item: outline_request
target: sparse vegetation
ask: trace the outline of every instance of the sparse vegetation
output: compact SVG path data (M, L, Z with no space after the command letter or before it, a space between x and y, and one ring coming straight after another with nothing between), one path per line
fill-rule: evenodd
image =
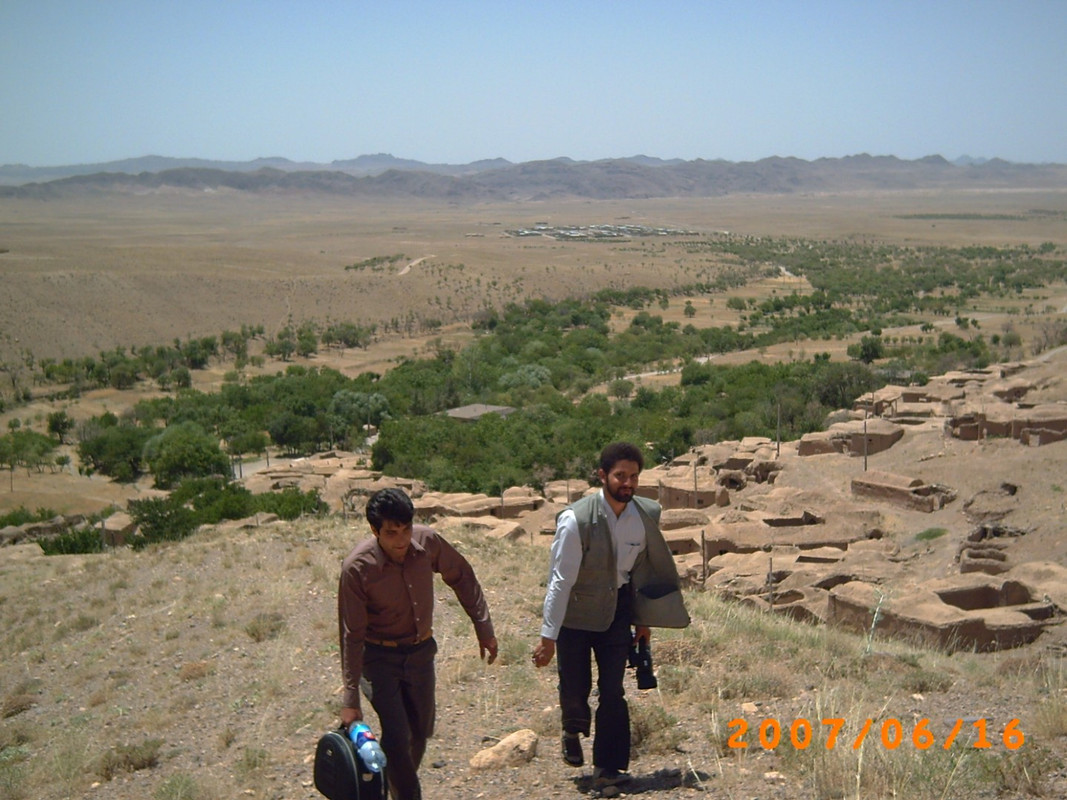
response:
M256 615L254 619L245 626L245 631L254 642L261 642L276 638L286 627L285 617L280 612L264 612Z
M95 773L107 782L122 773L148 769L158 764L160 750L164 741L155 737L136 744L120 744L103 755Z
M984 210L931 218L853 216L799 236L703 235L571 248L566 242L506 241L486 260L471 251L422 264L415 281L394 274L408 256L380 256L342 270L343 259L322 258L341 284L311 273L291 252L273 256L268 225L253 256L243 242L224 257L256 271L241 293L243 307L269 321L213 336L186 335L222 327L203 299L225 290L188 250L181 255L188 282L204 285L187 303L199 309L169 346L131 347L121 308L107 317L121 341L110 341L90 314L78 332L109 349L67 358L36 358L25 349L1 351L6 429L0 452L12 486L42 479L73 446L74 463L94 475L134 482L152 473L143 445L166 429L193 422L228 456L362 446L368 425L382 429L375 458L391 471L421 474L437 487L497 489L532 478L585 477L604 437L639 436L658 461L697 443L774 432L780 406L787 438L821 427L828 413L885 381L922 383L926 374L1027 355L1062 344L1062 244L1022 245L1061 233L1013 233L1017 215ZM310 799L308 756L316 735L336 721L338 674L334 591L339 560L363 530L318 515L319 498L290 491L274 498L293 522L232 533L202 526L265 511L222 474L189 480L178 470L170 497L131 507L147 535L139 548L91 552L100 535L88 530L55 551L83 555L0 566L0 684L5 690L0 730L0 796L45 800L106 794L119 800L271 796L280 789ZM683 784L726 796L780 795L799 798L1048 796L1060 786L1067 716L1060 655L1035 649L997 656L942 652L885 640L878 624L864 635L800 624L691 591L692 628L655 634L659 692L628 691L640 740L634 772L664 797ZM544 542L489 541L471 528L445 531L472 558L489 594L502 650L498 665L481 665L463 612L447 600L436 607L440 731L427 757L447 766L424 771L436 797L516 796L573 779L549 754L487 782L464 767L483 739L530 726L551 741L558 729L554 673L534 670L527 659L543 594ZM991 735L1018 716L1027 745L1012 752L996 734L987 750L961 739L945 751L946 719L988 717ZM865 718L899 721L909 735L927 718L938 746L851 746ZM935 239L928 222L1005 224L995 248ZM789 723L825 717L846 719L840 744L829 750L821 727L808 748L792 746ZM463 428L436 413L464 402L502 403L519 411ZM395 252L399 236L415 239L414 222L392 231L344 252ZM28 430L46 437L54 451L35 461L11 445ZM779 719L783 738L776 749L759 745L759 723ZM748 720L747 750L729 746L729 721ZM947 536L919 526L902 532L901 547ZM12 525L55 515L19 506L4 518ZM439 339L402 339L441 326ZM736 229L773 226L752 216ZM78 259L101 258L79 241ZM721 215L746 199L711 207ZM894 225L864 238L852 232ZM273 269L285 283L261 278Z
M931 541L941 537L948 533L947 529L940 527L932 527L923 530L914 536L917 541Z

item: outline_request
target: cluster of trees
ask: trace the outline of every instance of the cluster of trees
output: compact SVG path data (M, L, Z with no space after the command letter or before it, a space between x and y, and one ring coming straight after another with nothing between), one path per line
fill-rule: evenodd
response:
M123 390L131 388L142 380L153 380L163 390L187 388L191 386L191 371L205 369L212 359L223 358L232 359L236 370L249 364L262 365L262 358L249 354L249 343L256 338L264 338L264 327L260 325L243 325L239 331L224 331L221 335L176 340L170 345L162 345L127 348L121 347L78 359L43 359L37 364L30 360L35 382L70 385L69 396L76 396L85 390L107 387ZM290 323L273 335L264 339L265 356L287 361L295 355L306 357L318 352L320 346L335 348L366 348L373 341L376 326L363 326L350 322L328 322L322 326L311 321L297 326Z
M689 252L711 252L731 256L748 265L773 265L806 278L817 292L823 294L822 302L860 309L860 316L870 317L891 312L930 312L949 315L980 294L1005 295L1067 279L1067 262L1053 257L1057 249L1049 242L1035 249L1028 246L911 247L885 244L803 240L767 237L735 237L725 236L686 243Z
M394 254L392 255L371 257L346 266L344 270L353 270L360 271L370 268L372 271L379 272L392 267L399 262L406 260L405 254Z
M589 477L594 471L596 454L606 441L621 438L647 443L655 460L667 460L697 444L760 435L792 439L822 427L827 414L880 384L880 377L860 363L833 363L823 356L810 361L787 364L727 367L691 362L683 369L681 386L658 390L640 387L632 397L615 399L593 392L577 401L545 386L507 417L490 414L473 423L458 423L440 414L387 419L372 450L374 467L390 474L419 477L438 490L496 493L510 485L568 477Z
M510 405L522 411L506 421L509 433L542 424L568 433L569 440L585 442L590 436L573 436L567 420L580 419L576 430L601 432L604 428L582 414L594 407L597 419L608 419L665 453L692 445L697 438L773 434L767 404L791 384L802 401L786 404L783 435L791 438L817 428L828 411L845 404L886 376L918 375L934 366L982 366L990 361L990 349L981 336L967 339L951 334L890 346L850 309L835 306L829 294L789 295L746 306L762 329L749 320L747 328L682 326L641 309L621 332L611 332L612 302L651 303L661 295L639 288L553 303L538 298L482 314L476 323L477 339L461 350L439 346L431 357L402 360L384 375L366 373L351 379L334 370L291 365L282 373L240 381L235 372L219 393L207 394L187 389L166 397L140 402L125 420L105 414L81 426L78 451L85 466L121 480L132 480L149 471L160 487L174 486L185 476L224 473L229 458L265 451L271 443L290 455L338 446L357 448L371 426L382 428L374 459L378 468L425 478L437 487L491 489L507 481L527 480L535 467L551 477L561 476L566 464L583 457L584 447L550 446L556 457L531 444L533 434L501 435L483 441L476 436L498 423L490 419L464 430L435 415L448 408L474 402ZM817 357L805 370L775 377L771 389L753 372L740 369L722 373L700 363L705 355L801 338L839 336L858 329L872 331L852 348L860 372L843 381L840 367ZM641 389L630 399L634 383L626 378L630 370L682 362L682 401L675 407ZM502 447L526 453L521 459L489 459L482 467L457 469L454 464L472 464L470 451L495 453ZM762 401L737 408L701 394L710 382L722 396L753 398L752 389L760 386ZM609 383L614 405L603 395L582 399L594 384ZM864 366L889 357L891 370L878 376ZM854 393L849 396L828 389L842 386ZM665 413L674 421L665 428Z
M217 394L192 391L188 371L203 368L211 358L232 357L238 368L249 362L249 340L263 334L262 326L127 352L121 347L88 359L41 362L43 379L81 386L126 386L146 378L176 391L167 397L142 401L123 419L107 413L83 423L76 432L82 467L128 482L150 472L159 487L176 488L191 479L230 474L230 460L275 446L290 454L360 445L370 427L381 429L373 454L376 468L426 479L434 488L494 491L512 483L584 474L604 439L623 435L649 444L657 457L667 457L699 442L778 433L789 439L820 427L827 413L884 381L959 366L984 366L993 356L981 333L966 338L948 332L905 342L883 340L883 326L911 321L904 314L935 307L953 308L963 332L958 304L976 292L1007 292L1067 277L1067 271L1050 248L922 248L721 236L683 244L694 252L713 252L735 263L720 275L727 285L784 268L808 278L816 291L775 296L760 302L730 296L725 305L743 313L739 326L702 327L666 321L648 308L670 305L667 291L642 287L604 289L588 297L551 302L536 298L481 312L472 324L477 338L461 350L438 345L431 357L403 359L383 376L368 372L351 379L332 369L290 365L281 373L244 380L236 369ZM789 365L727 368L702 364L709 355L791 341L826 339L866 333L849 351L855 363L831 364L825 355ZM366 347L377 331L349 322L289 324L265 341L266 355L282 359L315 353L318 347ZM0 441L0 459L10 467L39 465L72 428L66 416L49 419L49 436L16 430ZM438 414L445 409L474 402L513 406L517 413L463 425ZM683 364L681 386L659 391L634 387L633 370ZM626 328L613 333L610 320L619 306L637 310ZM681 287L684 294L721 290L717 283ZM609 385L608 395L588 393L597 383ZM376 268L391 258L352 267Z
M76 359L41 359L35 380L56 384L69 384L71 396L76 396L82 391L95 388L110 387L121 390L131 388L141 380L152 379L163 389L188 387L191 383L191 370L204 369L212 358L225 354L238 359L243 355L247 358L247 344L254 331L250 327L237 334L230 332L223 334L221 351L219 337L211 336L185 340L175 340L173 344L131 348L128 353L123 346L102 352L96 357L89 356Z
M71 462L66 454L54 455L58 445L62 444L73 423L64 411L49 413L47 420L47 435L23 426L18 418L11 419L8 424L9 432L0 438L0 466L6 467L10 471L9 482L12 488L16 468L25 468L28 473L41 472L46 467L52 469L65 467Z

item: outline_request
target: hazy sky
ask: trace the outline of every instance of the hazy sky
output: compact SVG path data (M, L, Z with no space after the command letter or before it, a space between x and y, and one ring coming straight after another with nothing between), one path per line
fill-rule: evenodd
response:
M810 159L863 153L915 158L927 155L1000 157L1015 161L1067 163L1067 3L1063 0L767 1L661 0L647 2L392 0L333 2L314 0L0 0L0 164L67 165L150 155L236 160L276 156L317 163L382 152L428 162L461 163L499 156L516 162L565 156L583 160L637 155L746 161L777 155Z

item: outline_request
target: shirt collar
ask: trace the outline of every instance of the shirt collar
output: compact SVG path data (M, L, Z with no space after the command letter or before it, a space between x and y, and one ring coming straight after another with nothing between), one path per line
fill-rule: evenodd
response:
M380 567L391 565L400 567L404 564L398 564L389 557L381 546L378 537L374 535L374 552L376 560ZM425 548L421 542L417 540L413 530L413 535L405 561L406 562L413 552L419 555L425 553Z
M599 492L599 499L601 511L608 516L606 517L614 522L632 513L636 513L635 504L633 499L625 505L621 513L617 517L606 499L605 489L602 486Z

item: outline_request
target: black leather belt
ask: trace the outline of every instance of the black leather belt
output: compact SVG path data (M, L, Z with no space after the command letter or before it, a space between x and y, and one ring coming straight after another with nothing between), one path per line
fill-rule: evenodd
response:
M432 637L433 633L431 628L425 635L413 637L409 639L401 640L380 640L369 637L364 638L365 643L367 643L379 646L395 648L415 645L423 643Z

